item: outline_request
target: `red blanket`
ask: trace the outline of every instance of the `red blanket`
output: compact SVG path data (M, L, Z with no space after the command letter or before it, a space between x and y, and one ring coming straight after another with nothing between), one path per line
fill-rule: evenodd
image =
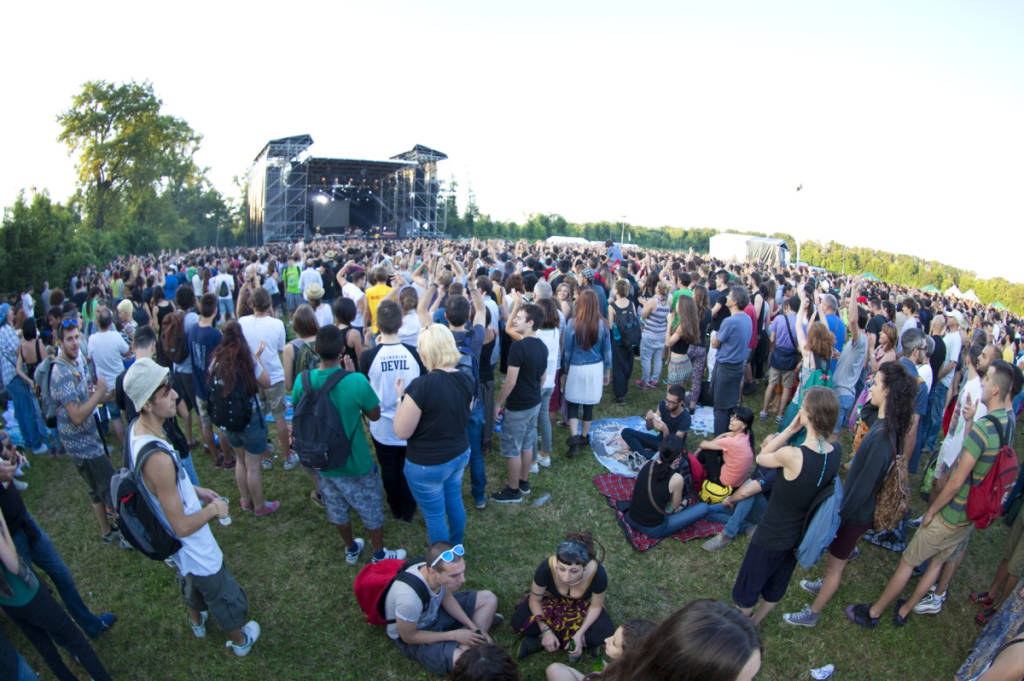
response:
M631 499L635 479L611 473L604 473L594 477L593 481L598 490L605 496L608 503L615 511L619 525L623 530L627 539L636 550L645 551L660 542L662 538L654 538L642 533L637 530L625 520L624 513L616 508L616 501L627 501ZM670 536L684 542L698 538L709 537L721 531L723 525L707 520L701 520Z

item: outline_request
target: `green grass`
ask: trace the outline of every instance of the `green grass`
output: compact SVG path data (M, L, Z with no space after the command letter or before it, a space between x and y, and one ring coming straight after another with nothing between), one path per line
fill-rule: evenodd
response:
M225 638L212 622L205 640L192 637L172 569L137 554L101 544L83 484L68 459L34 456L25 498L31 513L49 534L71 568L85 601L95 612L114 611L118 624L93 644L114 679L262 681L269 679L427 679L433 677L400 656L381 628L366 625L353 597L352 584L358 568L346 564L341 538L308 498L310 482L299 470L284 472L278 464L263 476L268 499L281 499L281 511L261 520L239 511L232 473L213 469L211 459L201 448L194 453L201 482L232 499L232 526L211 525L229 566L250 599L251 616L262 624L262 637L247 658L235 658L224 646ZM467 504L467 588L494 590L506 620L527 589L537 563L552 552L565 530L590 529L606 548L605 566L610 580L607 604L614 620L641 617L657 620L688 600L710 596L730 603L732 585L748 543L743 537L714 555L700 550L700 540L684 544L670 538L643 554L632 549L591 479L604 470L590 454L571 460L564 458L566 430L556 428L553 466L532 477L533 498L550 491L553 499L544 507L490 505L484 512L472 509L467 470L464 492ZM872 632L849 624L842 611L846 604L876 599L900 557L862 541L862 557L848 566L842 586L814 630L789 627L780 620L783 612L798 610L810 598L796 583L801 577L822 575L823 562L806 573L798 568L785 598L763 624L764 664L759 680L809 679L808 669L833 662L837 679L948 679L963 661L980 629L973 621L975 610L965 597L969 591L988 588L1008 530L1001 524L975 535L941 616L912 616L906 628L893 629L890 612ZM385 525L385 543L416 555L425 549L426 537L421 515L411 525L391 520ZM662 390L638 392L631 383L626 406L613 406L609 391L596 413L598 418L642 414L663 396ZM43 678L51 677L32 647L8 621L0 625ZM526 660L520 669L524 679L544 679L544 666L566 657L540 653ZM487 455L489 489L497 490L504 480L504 464L495 450ZM495 631L496 642L514 653L518 641L506 623ZM762 392L743 400L758 413ZM769 423L757 422L758 442L769 431ZM359 520L353 521L357 535L367 537ZM841 440L848 458L850 438L845 432ZM924 508L915 494L914 512ZM587 657L580 670L587 670L593 662Z

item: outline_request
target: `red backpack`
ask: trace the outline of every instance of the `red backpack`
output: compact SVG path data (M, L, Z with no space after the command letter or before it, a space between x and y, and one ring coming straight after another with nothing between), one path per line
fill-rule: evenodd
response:
M1003 511L1003 505L1014 485L1018 474L1018 460L1015 452L1008 442L1009 436L1004 434L997 419L993 416L986 415L986 419L990 421L997 431L1000 439L1000 448L992 465L980 484L970 486L966 509L967 518L974 522L977 529L986 529ZM1009 428L1013 427L1012 419L1009 424Z
M395 559L385 559L368 565L361 569L356 578L353 587L358 605L365 615L367 622L373 625L381 626L395 622L385 618L385 600L394 581L400 581L408 585L416 592L425 608L429 605L431 595L425 583L405 570L411 566L423 563L422 559L403 561Z

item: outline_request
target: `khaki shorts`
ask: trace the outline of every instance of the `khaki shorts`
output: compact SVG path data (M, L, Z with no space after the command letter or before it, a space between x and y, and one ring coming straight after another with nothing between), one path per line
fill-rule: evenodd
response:
M208 400L196 396L196 410L200 420L201 426L204 428L212 428L214 427L210 416Z
M773 367L769 367L768 385L773 386L781 383L785 390L790 390L794 385L796 373L794 370L781 370Z
M940 516L936 515L927 527L920 527L901 556L907 564L917 567L928 559L933 558L943 562L957 553L962 541L970 535L973 524L969 524L961 527L949 527L942 520Z
M1021 540L1024 536L1024 512L1019 512L1011 528L1004 553L1002 558L1008 562L1007 570L1009 574L1019 578L1024 570L1024 544Z
M268 388L259 390L259 398L263 408L264 414L269 413L273 415L276 424L284 424L286 408L284 382L282 381L272 385Z

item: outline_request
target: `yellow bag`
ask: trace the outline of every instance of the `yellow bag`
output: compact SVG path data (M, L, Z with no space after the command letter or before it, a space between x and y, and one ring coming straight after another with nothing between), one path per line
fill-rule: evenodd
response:
M732 494L733 490L732 486L726 486L713 482L709 480L705 480L701 486L700 497L703 502L710 504L720 503L726 498Z

